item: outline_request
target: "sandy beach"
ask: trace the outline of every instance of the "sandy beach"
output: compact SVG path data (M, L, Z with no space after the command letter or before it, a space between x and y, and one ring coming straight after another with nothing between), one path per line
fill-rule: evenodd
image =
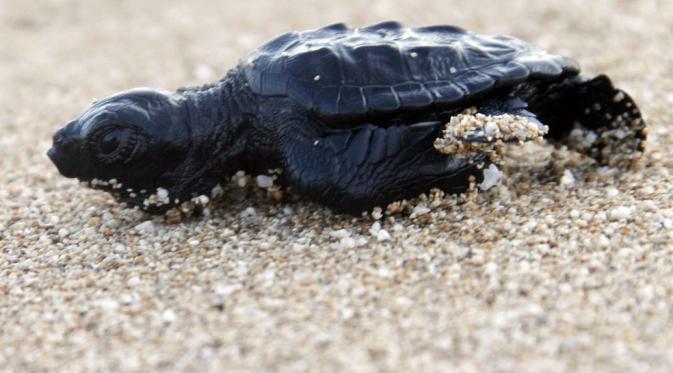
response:
M64 371L402 371L471 372L670 371L673 363L673 122L673 2L661 0L472 1L262 1L0 0L0 371ZM607 74L637 101L649 126L648 150L633 170L602 167L566 149L539 144L509 151L502 181L489 191L459 196L420 196L406 213L359 217L335 214L315 204L289 199L278 203L250 177L238 177L225 187L226 196L203 216L174 223L119 206L108 194L81 187L76 181L62 177L45 155L54 132L95 99L139 85L170 90L217 80L245 54L281 32L319 27L340 20L359 27L391 18L409 25L455 24L480 33L512 35L579 61L586 75Z

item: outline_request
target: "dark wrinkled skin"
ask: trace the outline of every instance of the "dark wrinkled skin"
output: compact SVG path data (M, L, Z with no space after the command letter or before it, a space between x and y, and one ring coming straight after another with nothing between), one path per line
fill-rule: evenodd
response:
M469 106L477 106L483 113L527 115L550 126L550 140L564 142L576 121L599 132L611 125L605 118L617 116L635 107L633 101L603 76L588 81L579 77L572 66L565 72L544 80L533 76L515 84L491 89L455 104L441 106L437 103L419 109L399 108L382 112L371 110L365 114L350 114L347 107L335 117L326 116L316 104L307 104L291 94L264 94L262 87L251 89L250 82L251 67L244 61L220 81L208 86L181 89L173 93L144 89L127 91L96 102L55 134L48 155L62 175L90 183L92 187L110 192L120 201L153 213L161 213L198 195L209 195L213 187L240 169L255 175L271 169L284 169L279 182L297 193L340 212L357 213L401 199L412 197L436 187L452 193L464 192L472 180L481 181L481 168L489 163L485 155L477 155L473 162L434 151L432 142L440 135L443 123ZM168 191L169 200L158 205L147 203L148 196L157 193L157 187ZM645 137L644 124L638 124L635 133L634 151L641 150ZM352 31L339 24L327 29L335 35ZM602 162L601 143L587 153ZM586 108L597 103L602 105L599 114L585 114ZM380 24L378 28L398 30L399 24ZM617 93L626 98L618 104L613 99ZM439 28L427 32L456 32Z

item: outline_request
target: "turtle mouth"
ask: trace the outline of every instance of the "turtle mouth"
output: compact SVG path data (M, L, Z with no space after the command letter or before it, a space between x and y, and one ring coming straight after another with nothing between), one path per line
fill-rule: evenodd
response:
M62 149L56 144L47 151L48 157L62 175L68 178L76 178L80 173L82 165L81 162L81 158L77 156L76 152L68 151L66 149Z
M61 159L61 155L56 149L55 147L50 147L46 153L48 157L57 168L62 175L66 177L75 177L72 173L70 168L62 166L68 163Z

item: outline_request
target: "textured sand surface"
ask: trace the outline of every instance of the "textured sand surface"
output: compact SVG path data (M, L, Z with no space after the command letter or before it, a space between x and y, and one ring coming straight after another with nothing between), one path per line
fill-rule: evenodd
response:
M668 371L673 364L673 216L672 205L673 33L673 1L606 1L333 1L148 1L0 0L0 371L176 370L263 369L271 371L408 371ZM172 225L116 205L106 194L81 188L76 182L60 177L44 155L53 132L92 100L136 85L168 89L215 80L249 50L278 33L341 21L362 25L394 18L411 25L453 23L484 33L508 33L579 60L587 74L606 72L638 101L650 125L649 149L636 171L600 168L572 153L537 145L513 154L500 185L473 196L417 199L413 214L352 219L304 202L276 203L258 188L231 186L225 200L206 217Z

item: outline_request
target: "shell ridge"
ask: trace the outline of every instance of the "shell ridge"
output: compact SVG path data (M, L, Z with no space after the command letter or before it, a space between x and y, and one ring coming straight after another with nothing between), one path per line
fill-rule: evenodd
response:
M289 33L275 39L249 55L249 59L256 61L257 68L253 65L242 65L254 93L270 96L285 96L295 100L320 118L347 123L352 120L363 120L399 110L430 108L446 109L458 104L464 98L473 97L482 92L513 85L532 79L552 79L578 73L579 68L572 59L550 53L513 37L476 34L454 26L431 26L416 28L402 27L399 23L385 22L359 28L349 28L341 23L299 33Z
M358 87L359 94L362 102L363 107L365 110L365 112L368 112L369 110L368 102L364 91L364 87L360 86L362 87Z

